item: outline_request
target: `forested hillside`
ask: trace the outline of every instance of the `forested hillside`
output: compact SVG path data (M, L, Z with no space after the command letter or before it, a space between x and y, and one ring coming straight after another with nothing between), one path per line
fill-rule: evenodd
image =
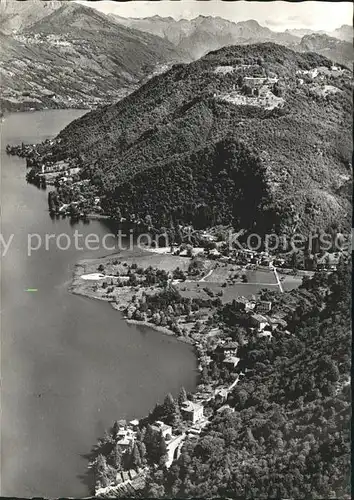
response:
M84 172L104 193L103 207L113 215L129 218L133 214L142 218L151 214L154 224L161 225L177 219L200 226L233 222L235 226L256 225L266 230L272 227L290 228L300 216L299 228L350 223L350 196L346 187L351 181L351 73L347 70L331 71L332 62L323 57L313 53L300 54L274 44L227 47L211 53L194 63L175 66L166 73L152 79L134 93L115 105L94 111L75 121L60 133L53 151L55 157L62 158L79 155L86 167ZM260 90L251 88L246 77L264 77L265 83ZM323 68L323 72L313 78L306 73L315 68Z
M168 470L161 468L152 472L145 493L149 497L213 497L253 499L286 498L301 499L350 498L350 419L351 415L350 396L350 298L351 294L350 269L344 265L334 274L317 274L314 279L306 282L300 292L312 298L312 310L303 310L298 299L297 318L289 336L279 335L270 342L247 344L240 354L248 371L238 384L227 402L236 412L217 416L199 440L184 447L180 458ZM320 314L318 310L318 302L322 303Z

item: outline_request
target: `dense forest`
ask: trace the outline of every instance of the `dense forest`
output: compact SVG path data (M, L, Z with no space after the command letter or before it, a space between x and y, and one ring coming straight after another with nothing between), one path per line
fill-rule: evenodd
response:
M292 329L293 335L283 335L263 344L250 342L243 350L242 354L247 372L229 397L228 404L236 411L214 417L212 423L197 442L190 442L183 447L181 457L167 470L162 466L151 472L145 491L147 497L175 497L282 498L350 498L350 423L351 413L350 366L351 362L350 313L351 288L349 266L342 263L337 273L318 273L313 280L305 280L302 288L295 293L313 295L313 310L298 307L297 320ZM224 311L227 319L229 308ZM321 310L316 314L318 303Z
M153 78L135 92L113 106L107 106L90 113L73 122L61 132L51 150L54 159L79 155L85 167L83 173L103 195L103 206L111 215L129 218L133 214L143 218L150 215L155 226L165 224L172 219L201 226L231 222L237 227L253 224L277 228L279 222L286 228L292 227L294 214L301 216L299 226L307 229L314 226L324 228L334 222L348 225L350 218L350 179L351 139L350 135L351 79L349 70L332 72L330 60L313 53L300 54L278 45L268 43L246 46L227 47L211 53L194 63L174 65L168 72ZM233 91L248 92L242 82L246 76L279 79L268 87L270 93L283 99L283 106L271 109L253 105L240 105L225 101L222 97ZM314 79L305 76L299 80L297 72L324 67L324 73ZM262 222L254 215L261 210L264 214Z

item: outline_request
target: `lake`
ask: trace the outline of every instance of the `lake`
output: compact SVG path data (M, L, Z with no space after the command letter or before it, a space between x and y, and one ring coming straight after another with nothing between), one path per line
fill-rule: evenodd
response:
M86 252L70 248L66 251L50 246L50 251L42 247L28 256L27 247L28 234L38 234L44 239L45 234L72 234L77 228L83 236L93 232L101 238L111 230L105 223L97 220L72 226L68 219L50 219L47 208L47 192L25 183L26 169L24 160L8 156L4 151L6 144L35 143L54 136L67 124L85 113L79 110L49 110L41 112L11 114L1 124L1 232L6 242L13 235L9 250L1 261L1 495L24 497L42 496L49 497L82 497L90 494L85 476L87 461L85 457L107 427L111 426L114 420L143 416L169 392L176 395L182 385L189 391L195 390L197 376L197 364L193 349L188 345L143 326L128 325L120 314L107 303L72 295L68 291L74 266L79 259L104 255L107 251ZM27 292L31 287L37 292Z

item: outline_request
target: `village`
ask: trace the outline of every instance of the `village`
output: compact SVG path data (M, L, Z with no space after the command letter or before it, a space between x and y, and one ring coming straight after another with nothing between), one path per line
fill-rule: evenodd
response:
M282 293L289 275L278 273L273 263L282 264L266 252L234 251L224 259L222 244L207 250L184 244L160 251L146 250L132 256L112 256L81 264L76 270L72 291L89 296L109 301L114 308L123 311L128 322L149 326L191 344L195 347L198 360L199 386L179 407L183 422L175 427L158 416L149 422L153 430L164 439L166 447L165 465L168 469L180 455L183 443L200 438L214 415L235 411L228 401L240 379L248 375L249 367L242 361L242 354L250 341L253 345L271 342L275 338L294 335L288 325L288 320L297 305L280 306L278 295L272 300L263 297L266 289ZM96 492L99 496L126 496L141 488L149 471L149 466L118 471L110 484L98 485ZM134 419L128 423L121 423L116 442L124 453L131 453L137 434L146 424L146 419ZM314 271L299 271L300 275L291 285L296 288L301 284L303 278L313 276ZM249 280L256 271L262 282L254 289ZM251 287L252 293L241 294L237 287ZM215 236L204 231L203 236L213 242ZM234 283L235 270L238 277ZM225 327L229 322L232 329ZM274 279L270 285L270 275ZM229 289L231 293L221 293Z
M230 74L241 71L236 84L232 84L232 88L225 92L215 93L213 97L236 105L260 107L269 110L276 108L282 108L286 102L284 90L286 83L278 80L280 79L276 73L262 74L262 68L256 64L251 65L231 66L217 66L214 71L216 74L224 76ZM328 94L340 91L335 86L327 83L331 83L331 77L338 77L349 71L333 64L330 68L322 66L307 70L298 70L294 81L297 86L309 85L309 91L317 95L324 97ZM249 72L255 74L249 76Z
M181 402L180 407L182 422L175 428L161 420L156 420L151 423L151 429L157 434L163 438L166 448L165 461L164 465L167 469L172 465L173 461L179 458L182 447L187 440L197 440L214 416L226 412L234 412L234 410L227 402L229 396L241 377L245 376L244 372L238 368L241 360L238 356L239 343L228 337L224 338L220 331L216 334L215 329L209 331L210 335L199 336L200 340L195 343L199 361L199 370L202 371L210 367L213 363L221 367L227 367L228 373L231 378L228 382L221 383L217 379L207 383L200 383L195 393L188 395L188 399ZM260 301L256 304L241 297L236 302L241 311L249 310L254 312L250 315L250 331L260 338L272 339L272 332L279 328L286 328L286 321L260 314L261 312L270 313L272 305L270 301ZM98 485L95 494L103 497L115 495L122 496L130 494L141 488L149 469L147 466L118 471L114 479L110 484L103 487ZM120 420L115 444L123 453L131 453L138 436L140 426L146 426L145 419L133 419L128 423ZM285 330L285 334L290 334Z
M148 326L194 346L198 361L199 383L195 391L180 406L181 421L176 427L158 414L149 417L148 423L157 435L162 436L166 447L164 464L168 469L178 457L184 444L200 438L213 416L233 411L232 394L238 382L253 370L242 360L249 344L264 346L276 339L294 336L293 327L289 320L295 312L298 304L297 300L281 302L285 291L296 290L304 281L321 272L330 273L336 270L342 255L340 251L324 252L308 256L299 267L291 257L266 250L250 250L245 244L243 249L226 241L227 227L197 231L188 226L186 241L165 246L155 245L124 252L98 259L83 261L76 267L71 292L107 301L116 309L123 312L127 322ZM121 470L105 485L97 484L96 494L103 497L130 495L141 488L149 471L148 465ZM148 422L143 418L121 424L115 444L125 453L130 454L136 438Z
M240 323L236 318L234 326L239 326L243 330L244 335L241 341L236 341L217 327L205 324L204 332L195 332L192 336L198 357L199 370L201 374L199 385L193 394L188 394L188 399L179 402L182 422L179 421L177 427L166 423L162 419L148 420L152 430L163 439L165 444L164 467L170 468L174 460L179 458L183 445L189 440L197 440L203 433L214 416L222 414L226 412L233 413L234 409L227 401L241 378L246 376L250 370L242 363L241 352L248 343L248 338L252 338L252 343L257 338L262 342L271 342L273 335L292 335L287 329L286 316L273 311L273 303L267 300L253 299L249 300L244 297L236 297L231 305L235 313L240 315ZM113 495L120 497L132 494L143 487L149 470L148 466L118 471L113 480L107 485L97 484L95 494L101 497L109 497ZM120 421L115 443L123 453L131 454L138 435L147 423L147 419L133 419L128 423L124 421ZM219 375L215 376L216 370Z

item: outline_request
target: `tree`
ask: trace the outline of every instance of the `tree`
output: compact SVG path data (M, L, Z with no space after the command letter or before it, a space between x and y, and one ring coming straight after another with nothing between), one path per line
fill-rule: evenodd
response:
M156 311L153 315L153 322L157 325L159 325L161 322L161 315L157 312Z
M112 459L112 463L115 469L120 470L122 469L122 451L121 447L117 444L116 444L113 449L111 453Z
M163 480L162 476L158 474L162 472L161 471L157 471L154 475L153 479L149 478L146 485L145 492L144 496L150 498L161 498L165 496L165 489L163 485L161 484Z
M336 382L339 380L339 376L340 376L338 367L334 361L327 355L323 357L324 358L320 361L320 365L322 369L324 374L330 382Z
M164 465L167 459L167 448L165 439L163 435L161 434L160 433L158 440L158 446L157 450L158 458L157 463L161 464L159 465Z
M101 454L99 454L96 459L95 464L95 475L96 485L99 487L106 487L108 484L108 468L105 456Z
M131 466L137 470L141 467L142 463L142 461L138 445L135 443L132 451L131 458Z
M154 462L156 457L155 456L156 431L154 431L152 427L149 423L146 428L146 430L143 443L144 442L146 449L146 454L149 461Z
M187 401L187 393L184 387L182 387L179 393L178 398L178 403L180 408L181 408L184 402Z
M104 435L102 439L102 443L105 444L109 443L113 443L113 440L112 433L107 430L105 430Z
M180 419L180 412L178 404L176 402L171 394L169 392L165 398L163 405L164 419L166 424L173 425L175 425Z
M138 442L137 444L139 451L142 465L144 466L146 463L146 447L144 443L142 442Z
M163 436L160 432L154 430L150 424L146 427L146 432L144 438L144 443L146 447L146 455L149 462L155 464L165 463L166 459L167 452L167 448L165 440Z
M235 392L235 399L238 404L239 404L241 408L244 408L248 398L248 395L246 391L242 389Z
M118 421L115 421L112 427L112 432L111 432L113 439L116 439L117 437L117 435L119 431L119 426Z

